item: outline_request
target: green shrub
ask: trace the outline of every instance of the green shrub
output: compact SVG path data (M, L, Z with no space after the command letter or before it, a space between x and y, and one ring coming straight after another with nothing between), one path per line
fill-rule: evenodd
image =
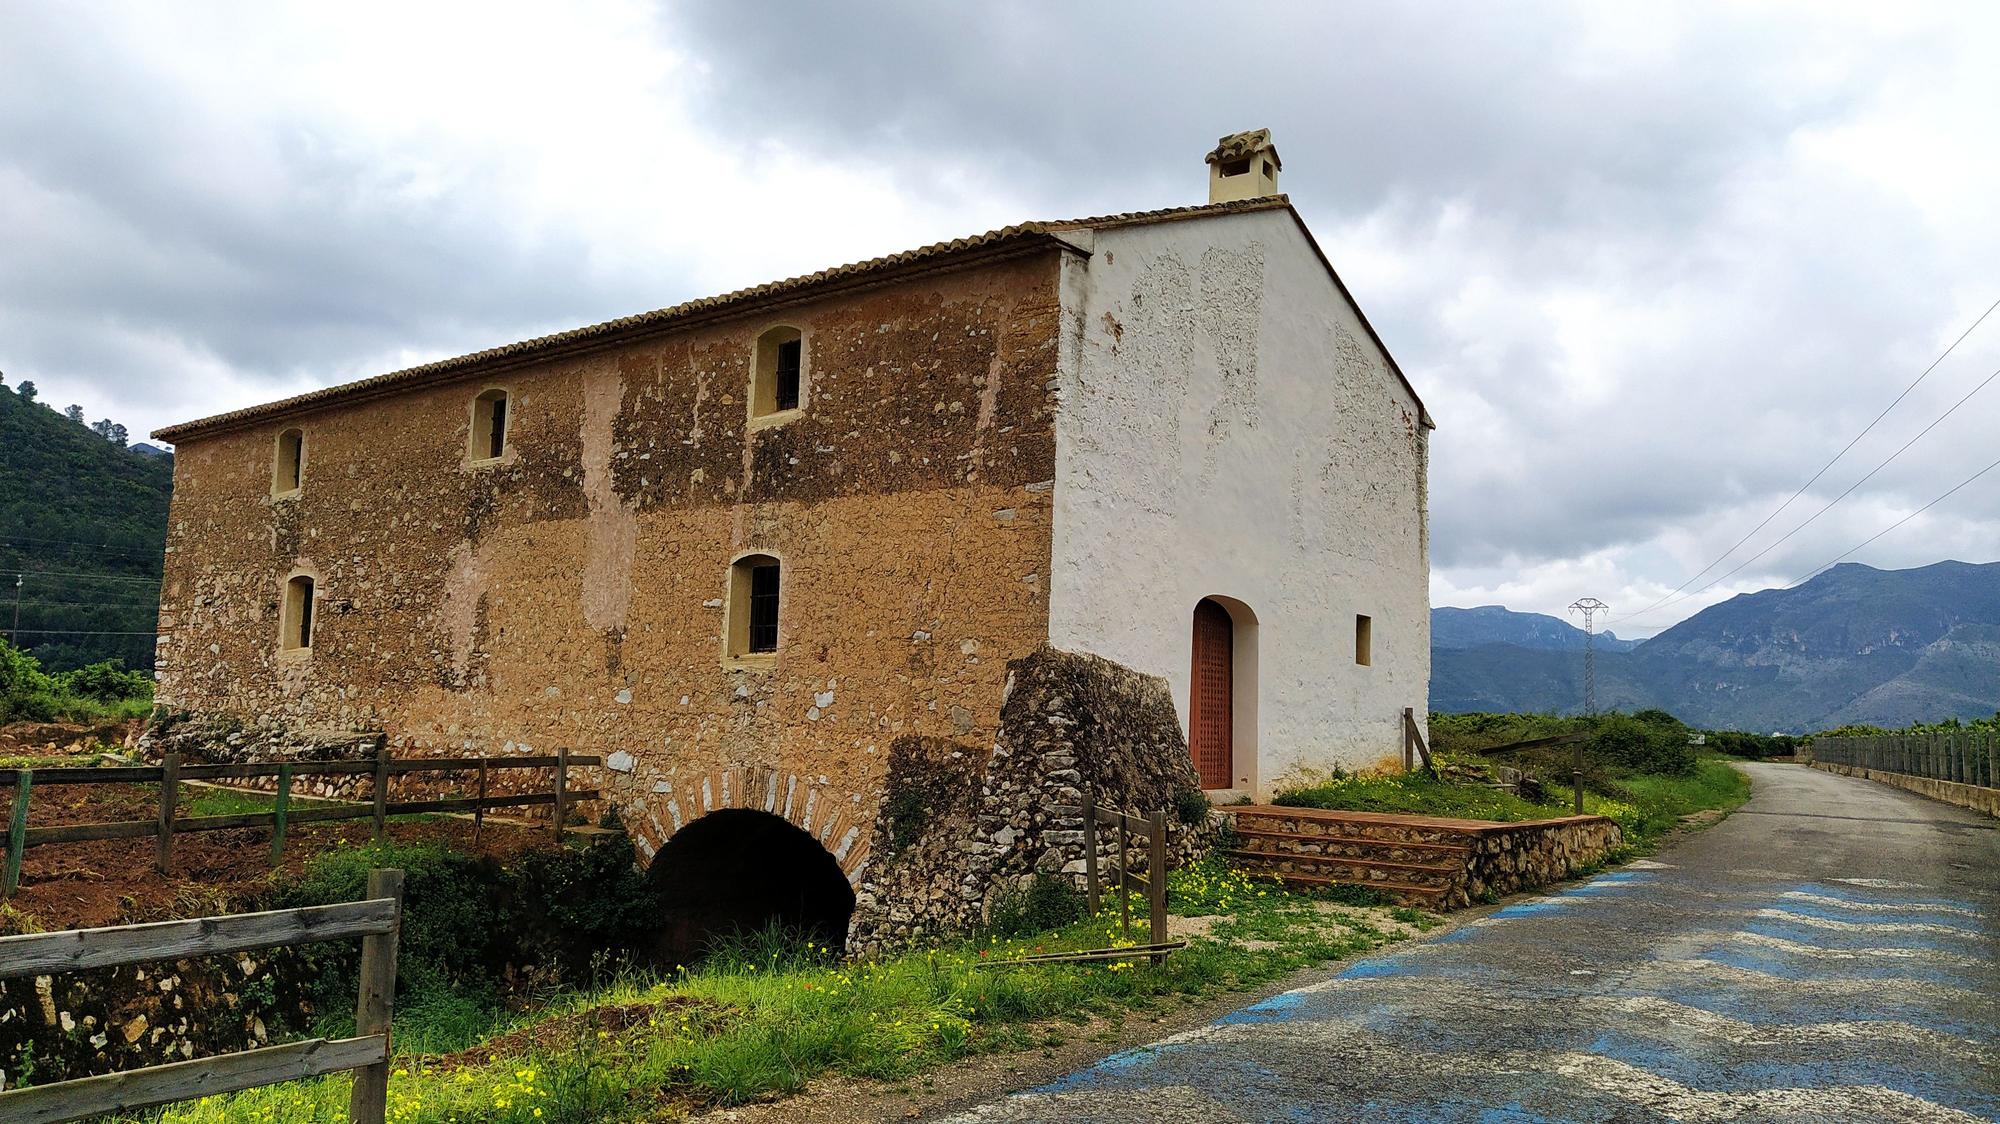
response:
M153 682L145 673L125 670L120 660L106 661L54 676L45 672L35 657L0 640L0 721L85 721L108 718L137 717L151 709Z
M1173 793L1173 803L1176 816L1183 825L1201 825L1207 822L1212 809L1212 803L1205 793L1196 788L1180 788Z
M1025 890L1016 888L1001 895L992 907L989 923L990 932L1000 936L1024 935L1059 928L1082 918L1086 910L1085 896L1064 878L1038 871Z
M1688 777L1694 772L1697 758L1695 747L1689 744L1687 730L1667 716L1672 725L1644 722L1636 716L1610 714L1597 717L1587 752L1608 766L1626 771Z
M441 1001L448 994L486 1009L527 980L543 985L592 981L643 956L660 922L657 898L636 865L631 839L621 833L584 848L546 848L525 853L509 867L432 843L385 842L335 848L315 857L301 876L277 887L271 894L271 908L290 908L355 900L364 896L369 870L392 866L404 870L404 916L398 951L398 992L417 1002ZM306 953L315 968L315 1003L327 1013L352 1009L357 961L354 945L315 945Z
M153 693L153 680L145 673L126 669L122 660L113 659L87 665L54 677L62 690L75 697L102 703L113 703L136 699L151 700Z

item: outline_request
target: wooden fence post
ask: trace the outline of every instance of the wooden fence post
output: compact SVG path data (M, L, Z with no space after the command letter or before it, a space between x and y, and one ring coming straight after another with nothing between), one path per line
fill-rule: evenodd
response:
M488 770L487 759L483 756L479 759L477 774L477 796L479 804L475 806L473 817L474 823L473 842L476 848L480 840L485 811L484 802L488 794Z
M1089 914L1094 918L1100 907L1100 891L1098 871L1096 825L1096 807L1093 789L1085 788L1082 801L1084 857L1086 878L1087 903Z
M162 761L162 778L160 782L155 861L156 870L162 874L170 874L173 827L177 802L178 778L181 756L178 752L164 754Z
M373 839L378 842L384 837L386 826L386 812L390 762L389 751L385 738L378 741L374 777L373 810Z
M388 1041L391 1029L398 941L402 913L403 873L400 869L375 869L370 872L367 891L369 899L392 898L397 902L397 927L388 932L363 938L359 970L360 983L356 1007L356 1037L383 1034L386 1043L384 1060L355 1071L349 1106L351 1124L384 1124L393 1043Z
M1167 880L1167 839L1166 816L1164 811L1156 811L1151 814L1149 822L1149 855L1148 886L1150 907L1149 928L1149 942L1158 946L1168 940L1166 900ZM1155 952L1151 958L1152 967L1158 968L1165 963L1165 952Z
M0 898L11 897L18 887L25 844L25 837L32 778L32 770L16 770L15 797L9 829L7 857L4 872L4 879L0 881Z
M569 750L565 747L558 747L554 782L553 821L552 830L555 843L560 846L564 840L567 811L565 798L566 794Z
M286 836L289 805L292 785L292 765L288 761L278 765L275 802L273 814L273 836L270 859L270 866L275 869L280 865Z
M1406 706L1403 710L1403 722L1402 737L1405 772L1415 771L1415 743L1412 735L1413 723L1413 708Z
M1131 923L1128 881L1127 877L1128 869L1129 841L1127 837L1127 814L1121 811L1117 815L1118 874L1117 887L1120 904L1122 931L1124 936L1129 938Z

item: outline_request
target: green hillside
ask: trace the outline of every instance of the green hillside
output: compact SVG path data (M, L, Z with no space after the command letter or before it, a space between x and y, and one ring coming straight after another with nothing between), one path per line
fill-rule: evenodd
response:
M62 671L114 657L135 668L152 668L159 585L172 476L172 457L135 450L63 414L23 383L17 390L0 385L0 636L12 631L16 592L20 600L18 645L51 671Z

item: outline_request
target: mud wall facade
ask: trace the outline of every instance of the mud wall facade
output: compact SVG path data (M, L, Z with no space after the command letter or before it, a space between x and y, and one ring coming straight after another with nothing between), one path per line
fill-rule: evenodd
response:
M179 447L161 621L159 703L174 712L228 717L285 745L379 729L397 754L531 753L566 747L607 757L601 783L648 856L682 823L716 806L771 806L842 852L851 882L862 876L893 742L934 738L983 757L995 742L1007 665L1046 640L1057 306L1055 251L1033 255L914 278L704 325L575 359L529 365L184 440ZM724 617L731 561L749 551L777 556L782 568L778 651L763 667L724 658ZM804 334L804 410L782 425L751 426L746 401L757 336L781 323ZM509 394L507 452L492 464L468 460L473 397L492 387ZM279 650L283 584L295 573L314 577L318 611L309 655ZM303 484L292 498L272 498L273 443L292 426L304 433Z

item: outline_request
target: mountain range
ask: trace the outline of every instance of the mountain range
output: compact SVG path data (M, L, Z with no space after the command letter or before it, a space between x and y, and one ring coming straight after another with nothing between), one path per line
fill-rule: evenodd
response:
M1914 569L1882 570L1855 563L1841 564L1796 587L1744 594L1705 610L1643 642L1598 639L1597 690L1600 709L1665 708L1693 725L1770 732L1804 732L1848 724L1897 726L1952 717L1987 717L2000 710L2000 565L1948 561ZM1432 709L1441 711L1578 711L1582 701L1582 631L1557 618L1490 607L1433 609Z

